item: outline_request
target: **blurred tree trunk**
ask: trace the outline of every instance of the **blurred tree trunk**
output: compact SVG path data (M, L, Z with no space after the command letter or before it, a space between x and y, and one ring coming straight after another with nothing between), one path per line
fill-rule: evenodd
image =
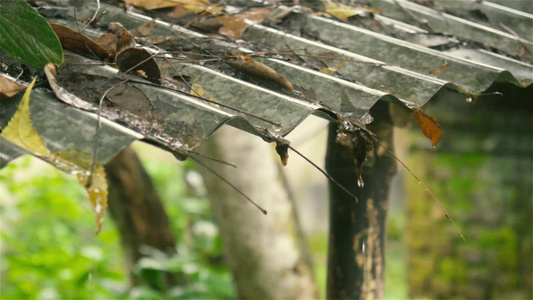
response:
M265 215L224 182L201 166L197 166L205 180L214 216L220 228L225 258L233 274L238 297L242 299L314 299L318 297L311 264L306 256L299 239L296 221L293 216L294 208L288 198L288 194L279 177L272 145L267 144L258 138L254 138L247 134L227 126L218 130L203 146L203 153L236 164L236 169L231 167L203 159L201 160L268 211L268 215Z
M531 102L532 88L525 90L516 89L503 89L504 97L482 97L469 104L462 98L453 100L448 98L433 103L426 110L435 115L441 125L443 139L436 152L431 150L418 132L413 134L410 163L414 172L419 175L446 207L465 235L467 241L462 241L442 212L415 181L409 181L407 207L408 245L408 288L410 297L440 299L462 298L471 299L533 299L532 284L533 249L532 198L533 109Z
M369 154L368 161L364 164L363 171L364 188L357 187L356 169L352 152L345 147L336 143L337 125L331 122L329 128L326 162L326 169L331 176L359 199L357 203L334 183L329 182L330 196L330 218L328 261L327 299L384 299L384 290L385 258L384 254L386 235L386 218L388 203L388 195L392 177L396 171L396 164L394 158L377 144ZM393 126L388 120L388 104L378 104L372 114L376 120L368 126L369 130L376 134L378 141L393 151Z
M140 279L134 272L135 263L143 256L140 250L142 245L150 246L167 253L175 253L175 243L164 207L149 177L132 147L127 147L112 160L105 165L105 169L109 186L108 206L112 216L115 221L120 234L121 243L124 251L126 268L132 285L140 285ZM167 282L172 282L171 276L167 273Z

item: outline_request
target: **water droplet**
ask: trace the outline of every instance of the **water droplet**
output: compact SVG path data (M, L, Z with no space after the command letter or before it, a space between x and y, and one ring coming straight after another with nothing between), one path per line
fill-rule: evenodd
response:
M281 130L281 126L275 125L272 126L272 127L275 132L279 133Z
M358 186L361 188L365 187L364 186L364 182L360 176L357 181Z
M467 97L466 100L469 104L470 103L473 101L473 98L471 97Z

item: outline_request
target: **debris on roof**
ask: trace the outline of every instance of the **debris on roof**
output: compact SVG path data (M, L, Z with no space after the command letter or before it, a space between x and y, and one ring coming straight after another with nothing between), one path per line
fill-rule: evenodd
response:
M387 101L412 110L430 127L432 119L419 108L434 98L457 96L470 100L480 96L497 81L522 87L529 87L533 80L532 53L533 14L516 1L493 3L486 1L422 1L388 0L367 2L351 1L352 5L318 1L299 1L300 5L287 6L271 4L266 1L228 1L232 5L214 4L206 0L176 1L109 0L101 4L95 19L97 4L91 1L74 1L67 7L63 1L35 1L36 8L53 26L67 51L65 67L47 71L50 88L37 88L32 92L31 119L36 130L43 138L47 147L55 152L78 149L92 154L98 113L102 120L97 161L105 163L134 140L143 140L168 150L183 159L220 126L228 124L259 136L268 142L278 142L311 113L329 119L349 119L362 126L373 121L369 111L378 101ZM41 71L27 68L0 51L2 75L17 77L27 82ZM2 138L0 142L0 166L27 152ZM3 101L0 111L0 123L5 126L17 107L16 97L13 101ZM433 132L432 143L438 142ZM93 19L89 27L83 24Z

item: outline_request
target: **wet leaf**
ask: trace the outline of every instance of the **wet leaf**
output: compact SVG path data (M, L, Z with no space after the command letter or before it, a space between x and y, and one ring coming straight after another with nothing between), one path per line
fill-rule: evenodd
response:
M290 142L284 139L279 139L281 140L276 140L276 151L278 154L280 158L282 165L285 166L287 165L288 159L289 158L288 151L290 143Z
M370 13L381 13L380 9L364 7L354 7L343 4L336 3L330 2L324 2L327 15L332 15L341 20L346 21L351 17L357 15L364 15Z
M68 173L76 175L78 181L87 191L93 212L95 216L97 225L96 234L100 232L107 205L108 189L108 185L104 168L101 164L97 162L91 179L91 185L86 186L90 176L90 172L93 160L92 154L79 150L70 150L63 152L53 154L45 160L60 169Z
M26 1L20 0L2 0L0 3L0 49L4 50L7 54L16 59L35 68L40 69L46 64L50 62L60 66L64 63L63 50L57 37L44 18L35 11Z
M108 187L105 171L103 166L98 166L94 171L90 187L85 186L88 193L89 198L96 220L97 227L96 231L97 235L101 229L107 205ZM87 176L81 173L77 175L79 183L83 185L87 182Z
M118 53L116 57L116 62L119 67L120 71L125 72L131 72L137 75L141 75L143 77L138 71L144 72L146 79L152 82L160 84L161 82L161 73L159 68L153 56L146 49L142 48L128 48Z
M43 139L34 128L30 116L30 105L29 107L31 91L35 83L36 79L35 77L31 84L27 88L16 112L0 135L2 137L14 144L38 156L44 156L49 153L46 147Z
M352 144L352 152L354 156L354 161L356 165L357 181L359 187L364 187L364 183L362 177L362 169L364 162L365 162L369 152L374 148L374 139L367 131L363 130L358 130L353 133Z
M84 56L91 58L97 57L101 60L110 59L112 56L107 50L97 43L91 39L80 33L65 26L57 24L50 24L52 28L58 36L60 41L63 48Z
M441 132L440 127L436 120L434 116L430 116L425 112L420 109L416 108L413 109L416 118L419 124L419 126L424 135L430 139L432 143L433 149L438 144L441 139Z
M26 89L26 87L11 80L7 77L3 75L0 75L0 98L9 98L17 94L21 91L25 89Z
M357 183L360 188L364 187L364 182L362 178L362 169L363 165L366 160L369 153L374 147L376 141L375 136L362 125L357 122L343 118L338 127L335 142L348 148L352 153L356 167Z
M90 186L85 186L89 178L93 159L91 154L78 150L74 150L58 153L50 154L46 147L43 139L36 131L33 126L30 115L30 107L29 107L31 91L35 83L36 79L34 79L27 89L15 114L7 125L3 130L0 136L12 143L47 161L56 167L68 173L77 175L78 180L87 190L96 219L97 223L97 234L100 230L107 205L107 184L104 169L97 161L95 167Z
M449 66L447 62L435 70L430 73L429 75L438 78L443 72L447 70Z
M216 18L223 26L219 29L219 33L228 37L234 40L239 39L243 34L246 29L250 26L254 24L261 23L271 10L267 8L250 8L252 9L233 15L220 16Z
M285 76L279 74L274 70L267 66L262 63L258 62L251 58L247 58L236 60L238 61L227 61L228 64L238 70L246 73L275 83L279 85L289 91L294 92L293 86Z
M85 110L90 111L94 111L94 106L87 102L80 99L76 96L68 91L58 84L56 77L56 67L50 63L45 66L44 71L50 85L56 97L66 103L72 106Z

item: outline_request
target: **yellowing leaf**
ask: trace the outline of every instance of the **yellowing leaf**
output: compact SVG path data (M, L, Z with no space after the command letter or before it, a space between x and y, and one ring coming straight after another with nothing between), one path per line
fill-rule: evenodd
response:
M381 13L381 10L375 8L361 7L354 7L343 4L336 3L330 2L324 2L325 9L327 14L335 16L335 17L344 21L347 21L349 17L356 15L360 15L368 13Z
M0 75L0 98L9 98L15 95L26 88L26 87L11 80L7 77L3 75Z
M190 94L194 96L201 97L203 97L205 94L206 93L202 86L199 83L199 76L198 76L194 79L194 83L192 84Z
M16 112L0 135L2 137L14 144L42 158L63 171L76 175L80 184L86 188L96 218L97 226L97 234L100 230L107 205L108 186L103 166L97 163L89 186L86 186L89 178L93 159L91 154L78 150L74 150L58 153L50 154L42 138L36 131L33 126L30 116L30 100L31 90L35 83L36 77L26 90Z
M206 95L206 91L203 88L199 83L199 76L197 76L194 81L192 85L191 84L191 89L190 94L194 96L196 96L202 98ZM209 100L217 107L216 100L214 97L209 96L208 99Z
M1 136L12 143L38 156L45 156L49 153L46 147L43 139L34 128L30 116L30 105L29 107L31 91L35 83L36 77L32 82L26 90L16 112L0 135Z
M93 159L92 155L86 152L79 150L72 150L54 154L46 158L47 161L65 172L76 175L79 182L87 191L89 198L96 220L97 226L96 233L100 232L107 205L108 189L108 185L104 168L102 165L97 162L89 186L87 186Z
M416 118L419 124L419 126L424 135L430 139L432 143L433 149L438 144L441 139L441 133L440 126L437 122L434 116L429 116L427 113L420 109L413 109Z
M195 13L206 12L213 14L222 14L222 6L212 4L206 0L122 0L126 3L145 8L145 9L150 10L171 7L182 6L184 9L195 12Z
M103 220L107 206L108 194L108 185L104 168L103 166L98 166L94 171L91 182L91 185L87 187L86 184L89 176L85 173L79 173L77 176L79 183L86 188L96 220L97 226L96 233L98 234L100 231L102 226Z
M347 61L344 61L334 67L325 68L320 71L321 72L330 75L332 75L342 67L346 62Z

